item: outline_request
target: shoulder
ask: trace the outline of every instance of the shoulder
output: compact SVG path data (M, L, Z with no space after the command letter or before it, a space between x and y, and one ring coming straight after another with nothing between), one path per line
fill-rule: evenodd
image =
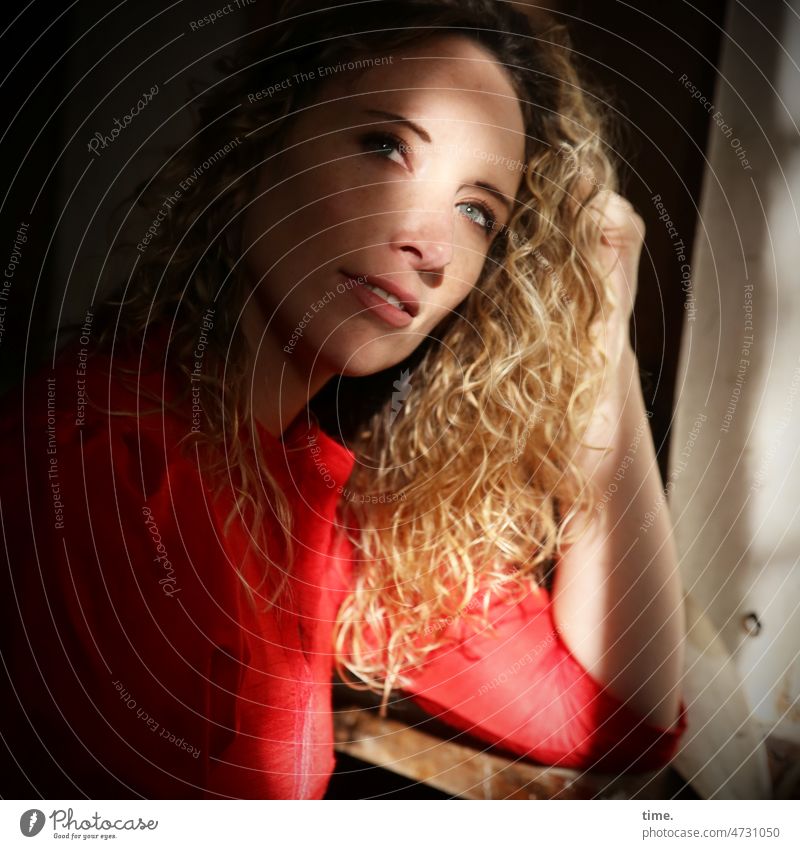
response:
M78 454L104 452L124 476L133 465L146 474L160 455L164 462L177 460L181 453L178 449L187 430L187 419L180 406L181 382L174 368L166 366L163 357L163 336L159 334L142 346L122 343L110 349L91 350L79 336L62 347L53 361L42 365L26 377L24 382L6 395L0 423L0 436L6 448L6 458L17 471L22 463L28 468L68 463Z
M210 571L213 563L225 558L213 512L208 509L209 487L192 453L184 449L185 420L168 405L178 395L173 372L160 367L152 350L141 356L127 349L119 358L106 351L84 358L79 341L63 348L53 365L35 371L9 398L0 421L0 435L6 456L0 470L0 507L15 558L14 572L35 557L51 580L60 581L65 567L87 585L130 589L159 607L164 601L177 566L186 562L183 595L190 596L189 586ZM170 541L170 573L157 559ZM203 570L189 568L201 550ZM145 575L148 579L139 587L135 582Z
M192 453L182 450L183 418L157 401L177 396L173 375L142 359L98 354L87 358L84 370L79 346L71 345L58 354L54 368L41 368L7 398L0 422L5 458L0 467L0 515L4 532L2 587L4 657L22 706L38 714L42 732L67 739L79 728L88 749L76 744L63 759L88 781L103 773L93 759L150 794L183 795L188 791L176 778L201 780L204 760L229 739L207 720L208 707L237 689L238 660L248 654L239 627L240 591L235 569L209 502L209 491ZM154 765L146 782L138 771L136 749ZM215 689L222 663L234 671L224 675L225 691Z

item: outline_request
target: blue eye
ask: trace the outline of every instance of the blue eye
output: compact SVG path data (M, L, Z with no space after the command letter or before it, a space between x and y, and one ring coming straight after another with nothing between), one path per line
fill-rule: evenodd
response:
M465 216L488 234L494 232L496 225L496 221L493 211L487 206L481 203L470 201L459 203L458 207L465 207L472 212L464 212ZM473 217L473 213L477 213L477 217Z
M361 138L361 143L365 149L377 154L386 159L391 159L392 154L399 153L402 158L401 164L406 165L405 157L413 150L404 140L392 133L381 131L367 134ZM497 226L495 213L488 205L472 201L458 203L458 207L466 207L468 211L464 213L466 217L482 230L487 235L493 233Z

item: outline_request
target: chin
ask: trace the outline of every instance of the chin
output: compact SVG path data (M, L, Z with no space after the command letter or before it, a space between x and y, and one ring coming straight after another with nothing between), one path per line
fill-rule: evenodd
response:
M396 358L388 359L360 356L355 356L341 363L337 371L338 374L347 377L366 377L380 372L402 361Z
M347 377L364 377L376 374L400 363L415 349L414 345L400 345L397 340L389 338L372 342L354 348L352 344L345 346L332 346L325 354L326 360L337 374Z

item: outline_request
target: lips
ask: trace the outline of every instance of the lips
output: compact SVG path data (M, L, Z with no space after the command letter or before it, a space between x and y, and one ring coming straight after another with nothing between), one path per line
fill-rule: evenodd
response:
M361 285L366 283L381 289L397 298L400 302L407 313L415 318L419 313L420 307L419 301L413 295L393 281L378 276L361 274L354 274L342 269L342 273L349 279Z

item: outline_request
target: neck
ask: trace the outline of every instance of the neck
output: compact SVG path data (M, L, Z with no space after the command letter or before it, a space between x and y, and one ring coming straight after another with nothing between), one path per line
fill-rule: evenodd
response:
M302 338L292 352L286 352L271 328L266 328L266 323L255 299L251 299L243 314L243 328L251 352L248 380L249 390L252 394L252 406L254 418L275 438L279 438L313 398L334 375L334 371L326 367L322 359L304 347Z

